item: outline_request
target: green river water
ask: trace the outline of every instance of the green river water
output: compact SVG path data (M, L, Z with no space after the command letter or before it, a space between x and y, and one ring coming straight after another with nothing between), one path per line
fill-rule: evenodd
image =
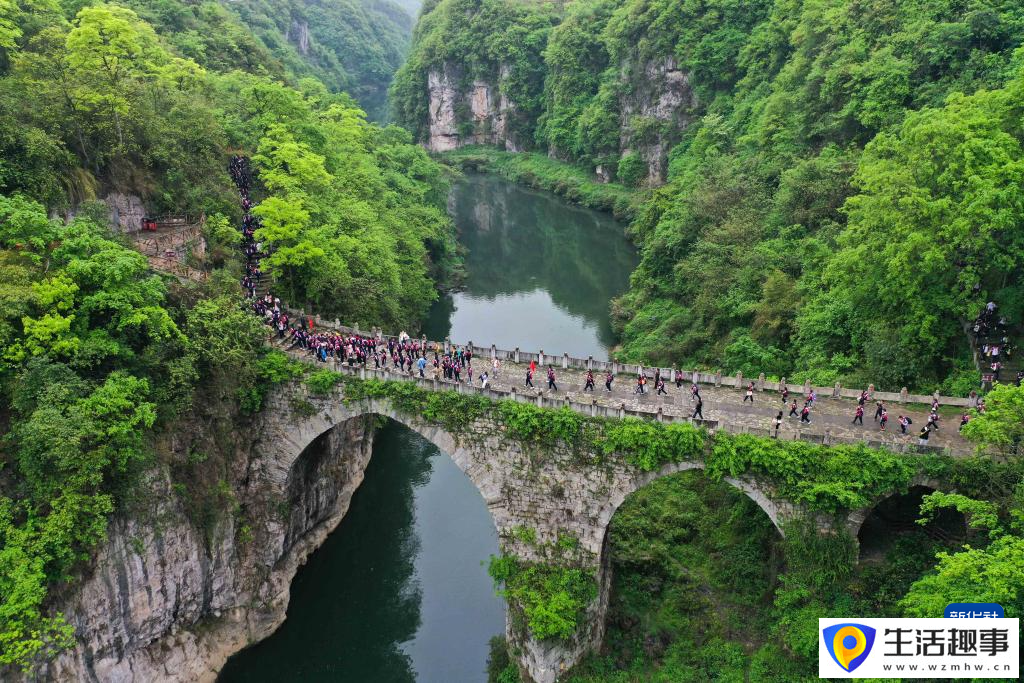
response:
M487 558L498 551L496 533L481 495L450 459L425 440L400 425L390 423L378 432L364 482L354 495L348 514L295 577L286 621L272 637L235 655L222 672L219 683L295 681L473 683L484 681L488 639L504 632L504 602L496 596L486 569ZM527 190L496 177L472 174L455 185L448 205L467 251L465 289L437 302L423 328L429 338L498 346L605 358L613 341L608 312L609 300L625 290L637 257L618 223L607 216L574 207L551 195Z

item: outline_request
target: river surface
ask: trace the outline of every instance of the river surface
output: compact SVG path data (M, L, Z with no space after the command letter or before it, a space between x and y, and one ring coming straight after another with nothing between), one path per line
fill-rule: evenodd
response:
M484 681L489 638L504 633L504 602L495 595L485 564L498 550L497 536L481 495L446 454L404 427L390 421L377 435L364 481L354 495L347 515L294 578L286 622L271 637L231 658L220 677L220 683L299 681L328 681L362 683L473 683ZM462 244L467 248L465 289L435 304L424 330L428 337L533 350L605 358L613 341L608 312L609 300L624 291L637 258L620 225L605 215L572 207L554 196L528 190L492 176L470 175L454 186L449 204Z
M455 221L460 243L467 249L465 290L442 298L433 306L424 331L429 339L440 340L449 335L454 343L493 344L510 350L517 346L524 350L606 359L614 340L609 313L610 300L624 292L637 261L635 249L624 236L624 226L605 214L575 207L550 194L525 189L496 176L473 174L458 182L451 195L448 208Z

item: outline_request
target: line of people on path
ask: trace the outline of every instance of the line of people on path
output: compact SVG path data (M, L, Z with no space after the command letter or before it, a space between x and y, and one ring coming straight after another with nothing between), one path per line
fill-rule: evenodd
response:
M332 360L352 366L388 368L426 378L429 366L433 378L441 381L473 383L473 349L453 345L446 350L436 343L433 347L402 332L398 338L383 339L351 333L317 330L311 317L294 322L283 309L280 299L268 292L257 297L257 289L262 279L261 259L267 255L254 233L261 227L261 219L251 212L255 205L250 196L253 181L248 158L238 155L231 157L228 170L238 190L243 213L241 229L245 271L240 283L254 313L276 332L279 340L290 350L302 349L321 362ZM975 323L974 331L980 338L995 330L1005 332L1006 320L995 316L995 304L991 302ZM789 417L798 417L801 424L811 424L811 412L817 397L812 388L800 408L795 397L789 404ZM920 445L926 445L931 433L939 428L938 401L935 400L927 422L918 435ZM486 388L500 373L500 359L491 358L489 370L477 374L480 386ZM702 398L698 384L692 383L690 388L691 400L694 404L692 419L704 419ZM861 393L852 423L863 425L864 406L871 398L869 390ZM883 401L876 401L875 421L884 433L889 418ZM668 395L665 376L656 368L653 379L656 395ZM634 395L646 395L649 381L646 372L637 374ZM985 355L997 358L1008 351L1008 344L1004 335L1003 346L985 345ZM549 365L546 370L547 390L558 392L557 378L554 368ZM524 388L535 388L533 380L537 367L536 361L531 361L526 372ZM593 370L586 370L583 391L594 392L596 383ZM749 382L744 393L743 403L755 403L755 383ZM778 436L785 412L781 409L772 421L774 436ZM897 419L902 434L906 434L912 421L909 416L899 415ZM611 393L616 376L609 370L604 377L605 391ZM789 401L789 388L783 383L780 393L783 406ZM675 373L676 390L682 390L683 373ZM970 421L970 414L965 411L961 418L960 430ZM985 412L984 400L978 400L978 411ZM1018 374L1018 385L1023 376L1023 372Z
M980 349L984 364L988 367L990 380L996 382L1000 381L1000 375L1007 360L1011 358L1015 350L1008 333L1009 324L1006 318L998 313L998 305L993 301L989 301L974 322L971 329L974 336L976 348ZM1024 368L1016 373L1016 382L1019 387L1024 381ZM989 382L989 378L983 378L983 385Z

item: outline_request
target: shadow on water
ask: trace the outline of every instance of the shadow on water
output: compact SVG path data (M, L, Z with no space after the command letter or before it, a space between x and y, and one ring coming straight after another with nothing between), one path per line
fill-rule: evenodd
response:
M459 240L467 249L465 290L441 299L433 308L425 332L430 338L441 339L450 334L455 342L498 343L534 350L538 347L558 353L605 356L614 339L609 318L609 301L626 290L630 274L637 263L637 253L624 234L624 226L605 214L575 207L552 195L530 190L493 176L469 174L454 186L448 205L459 233Z
M488 639L504 629L504 604L496 596L481 562L497 550L496 534L481 496L450 458L407 428L390 421L377 435L364 481L355 493L345 518L297 575L291 586L291 598L286 621L271 637L231 658L219 678L220 683L298 681L341 681L386 683L483 680Z

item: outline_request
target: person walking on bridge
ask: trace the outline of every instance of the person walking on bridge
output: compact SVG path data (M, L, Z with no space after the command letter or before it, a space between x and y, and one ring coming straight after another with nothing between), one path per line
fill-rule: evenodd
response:
M884 432L888 421L888 415L887 411L883 408L882 412L879 418L880 430Z
M876 409L874 417L874 421L878 422L885 411L884 403L879 399L876 403Z
M855 411L855 416L851 424L856 424L858 423L863 426L863 418L864 410L863 405L858 405Z
M584 391L594 391L595 387L594 377L592 370L588 370L586 376L586 380L585 384Z
M525 387L534 388L533 384L532 379L534 372L532 368L532 362L531 364L531 368L528 368L526 375Z
M773 419L772 424L774 429L774 433L773 438L778 438L781 425L783 421L783 411L779 409L777 416Z
M690 419L695 419L699 416L701 420L705 419L702 412L703 403L702 399L698 395L697 399L697 403L693 414Z
M614 376L612 372L608 371L605 378L605 383L606 391L611 392L612 390L612 384L614 380Z
M907 434L907 428L912 422L909 417L902 415L898 415L898 423L900 426L902 436Z
M743 400L744 404L748 399L752 404L754 401L754 383L750 382L747 387L745 396Z
M425 378L425 370L427 363L426 358L421 355L417 362L417 366L420 378Z
M548 389L557 393L556 376L552 366L549 366L547 373Z
M794 397L790 404L790 409L788 417L793 417L798 415L797 401Z
M667 395L667 392L665 388L665 382L663 378L659 378L656 384L657 395Z
M811 423L810 416L811 411L810 406L811 404L809 400L804 406L800 414L800 422L809 424Z

